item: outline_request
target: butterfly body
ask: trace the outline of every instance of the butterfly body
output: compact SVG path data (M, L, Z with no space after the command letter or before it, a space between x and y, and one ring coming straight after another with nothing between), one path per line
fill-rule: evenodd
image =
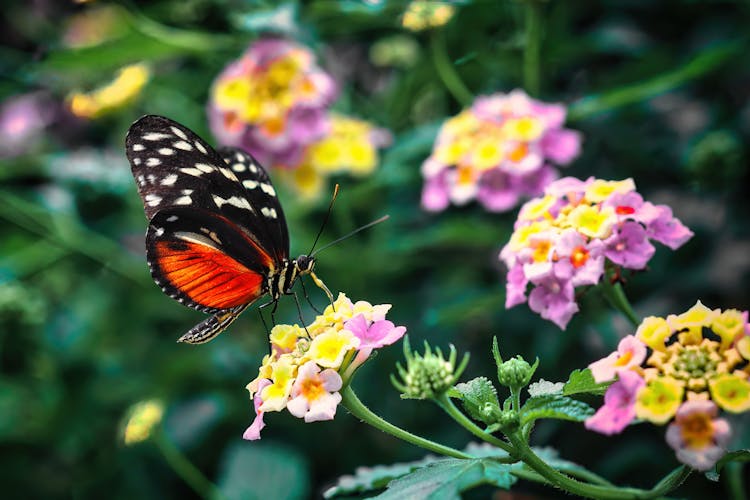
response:
M223 331L238 315L259 298L268 295L274 304L284 295L289 294L298 276L311 274L316 284L327 290L313 272L315 259L304 254L293 260L289 256L289 234L283 211L268 174L252 156L239 149L225 148L216 151L189 129L165 117L150 115L137 120L130 128L126 140L126 152L149 222L146 238L147 259L153 278L165 293L181 303L212 315L181 337L179 341L190 343L207 342Z

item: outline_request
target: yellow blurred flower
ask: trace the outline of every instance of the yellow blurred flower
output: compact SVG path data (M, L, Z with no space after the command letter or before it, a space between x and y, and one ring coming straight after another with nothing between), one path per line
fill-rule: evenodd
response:
M635 408L637 417L654 423L661 424L665 423L673 417L682 402L684 393L684 387L682 383L670 377L660 377L649 382L638 392Z
M119 70L114 80L108 84L88 93L74 92L68 99L68 105L72 113L78 117L91 119L100 117L123 107L133 101L140 93L150 79L150 71L146 65L140 63L127 66Z
M402 26L412 31L419 31L444 25L452 18L455 12L455 8L447 2L436 1L432 0L414 0L407 6L406 10L402 16Z
M162 420L164 412L164 404L159 400L154 399L140 402L133 406L129 412L129 416L123 431L123 440L126 445L132 445L149 439L154 429Z

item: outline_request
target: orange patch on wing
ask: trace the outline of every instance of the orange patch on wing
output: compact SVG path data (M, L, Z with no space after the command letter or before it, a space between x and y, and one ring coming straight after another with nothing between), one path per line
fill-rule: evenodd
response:
M182 241L160 241L156 243L157 264L164 277L176 288L200 305L220 309L226 309L251 302L262 294L263 276L249 269L234 259L219 250L200 244Z

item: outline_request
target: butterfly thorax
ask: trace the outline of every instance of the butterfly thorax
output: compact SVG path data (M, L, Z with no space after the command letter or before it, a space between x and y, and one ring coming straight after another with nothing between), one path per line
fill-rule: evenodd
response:
M289 293L296 279L300 276L312 273L315 265L315 258L303 254L295 259L282 261L276 270L270 273L267 278L266 285L273 300L278 300L281 296Z

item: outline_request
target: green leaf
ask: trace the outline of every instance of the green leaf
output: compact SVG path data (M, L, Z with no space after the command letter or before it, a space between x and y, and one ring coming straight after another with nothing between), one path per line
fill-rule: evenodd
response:
M592 415L595 411L587 404L568 397L556 395L546 395L529 398L524 405L521 411L521 425L525 425L538 419L543 418L559 419L579 422L584 420Z
M464 383L457 384L455 388L462 396L462 402L464 407L472 418L483 422L490 425L496 421L495 415L499 413L500 408L496 390L490 380L485 377L479 377Z
M577 394L584 394L603 395L611 383L611 382L596 383L590 369L588 368L581 370L576 370L571 373L569 379L565 384L562 394L566 396Z
M501 464L491 459L483 458L475 459L447 459L438 461L421 468L407 475L392 481L385 492L374 498L385 499L420 498L433 500L454 499L459 499L462 492L483 484L489 484L504 489L508 489L518 480L510 473L514 466L506 464Z
M750 461L750 449L743 449L726 453L716 464L714 470L705 473L706 478L713 481L719 481L720 473L723 467L732 462L746 462Z
M370 467L358 467L353 475L346 475L340 477L335 485L327 490L323 494L325 498L331 498L338 495L361 493L384 488L393 480L406 475L415 470L442 459L440 457L432 455L427 455L423 459L411 462L397 463L386 465L377 465Z
M225 454L219 475L218 485L223 495L229 500L251 498L298 499L309 498L309 468L304 458L295 450L282 446L243 442L230 448Z

